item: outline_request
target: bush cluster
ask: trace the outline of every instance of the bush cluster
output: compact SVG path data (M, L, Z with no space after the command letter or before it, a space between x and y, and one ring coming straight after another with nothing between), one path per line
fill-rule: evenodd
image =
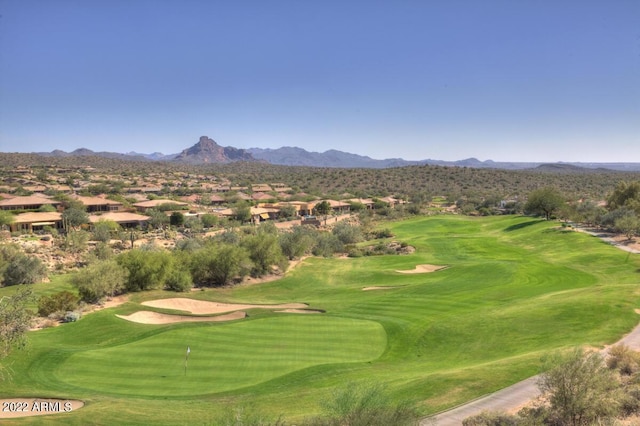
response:
M612 424L627 417L640 414L640 354L621 344L610 349L606 362L602 355L595 352L587 353L579 349L564 355L556 355L548 357L545 363L545 370L537 384L543 395L543 400L536 405L522 409L516 416L501 412L484 412L463 420L463 426L584 426Z

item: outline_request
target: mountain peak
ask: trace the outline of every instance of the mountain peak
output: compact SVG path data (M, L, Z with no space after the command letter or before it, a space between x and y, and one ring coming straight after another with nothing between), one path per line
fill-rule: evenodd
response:
M201 136L196 144L189 148L184 150L175 157L174 161L189 163L193 164L202 163L227 163L237 161L255 161L254 157L248 152L243 149L239 149L231 147L223 147L207 136Z

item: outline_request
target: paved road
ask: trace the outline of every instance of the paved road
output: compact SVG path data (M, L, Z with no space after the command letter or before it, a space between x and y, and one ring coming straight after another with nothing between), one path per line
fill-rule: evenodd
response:
M536 385L538 376L534 376L511 386L489 395L480 398L463 405L429 418L421 420L420 425L427 426L435 425L440 426L457 426L461 425L464 418L477 414L485 410L498 410L507 411L517 409L530 401L539 395L539 391ZM640 323L630 333L619 340L616 344L623 344L635 350L640 350ZM608 347L601 351L606 354Z

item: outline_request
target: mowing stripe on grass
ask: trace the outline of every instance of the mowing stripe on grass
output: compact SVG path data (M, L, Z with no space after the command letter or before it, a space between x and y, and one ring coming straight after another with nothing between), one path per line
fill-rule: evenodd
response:
M70 356L56 372L59 379L75 386L112 393L139 395L194 395L220 392L252 385L301 369L320 364L370 361L376 359L385 348L386 338L383 328L375 322L331 317L313 318L299 317L276 317L226 325L173 330L127 344L105 349L80 352ZM187 345L191 348L186 376L184 372L184 352Z

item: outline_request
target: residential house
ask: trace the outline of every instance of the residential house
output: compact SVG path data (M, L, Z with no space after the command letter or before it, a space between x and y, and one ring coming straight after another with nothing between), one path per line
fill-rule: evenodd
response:
M120 202L100 197L94 197L74 196L72 197L84 205L88 213L102 212L106 212L119 211L123 209L123 204Z
M62 229L62 214L59 212L28 212L26 213L22 213L14 216L13 222L9 225L12 232L18 232L22 231L31 232L44 230L45 227L50 227L56 229Z
M89 220L91 224L94 224L101 221L112 221L117 223L124 228L145 228L150 217L134 213L113 211L100 214L89 215Z
M154 200L150 200L138 202L133 204L133 205L139 212L143 213L150 209L153 209L163 205L171 204L180 207L188 206L188 203L169 199L156 199Z
M45 205L51 205L57 208L61 206L61 202L55 200L41 195L33 195L29 196L19 196L8 199L0 200L0 210L8 210L12 211L19 210L37 210Z

